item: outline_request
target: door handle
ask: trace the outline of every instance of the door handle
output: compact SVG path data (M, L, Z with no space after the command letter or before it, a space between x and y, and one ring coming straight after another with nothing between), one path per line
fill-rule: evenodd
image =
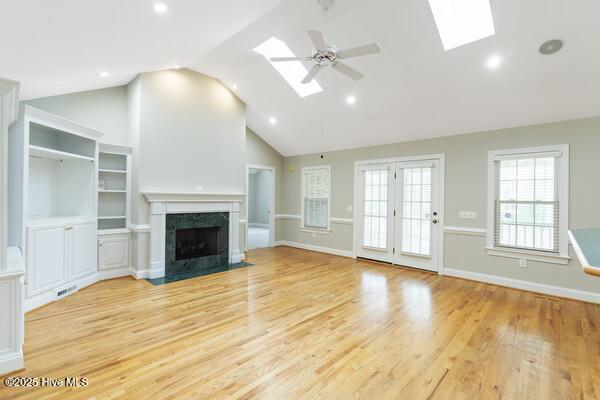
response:
M437 219L433 219L432 222L433 224L437 224L438 222L438 220Z

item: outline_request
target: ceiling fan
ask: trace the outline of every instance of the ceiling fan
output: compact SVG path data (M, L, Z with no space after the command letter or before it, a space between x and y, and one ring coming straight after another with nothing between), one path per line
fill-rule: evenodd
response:
M340 50L335 46L326 44L323 34L317 30L308 30L307 33L314 46L311 56L305 57L275 57L270 59L271 62L284 62L304 60L315 63L301 83L306 84L311 82L323 68L330 66L335 70L356 81L362 79L365 75L341 61L347 59L379 53L381 49L377 43L373 43L344 50ZM317 2L323 9L325 13L333 6L335 0L317 0Z

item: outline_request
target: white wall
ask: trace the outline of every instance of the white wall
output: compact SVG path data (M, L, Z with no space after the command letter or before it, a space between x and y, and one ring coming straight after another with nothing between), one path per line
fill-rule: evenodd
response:
M127 132L128 118L127 91L125 86L115 87L36 99L22 102L22 104L27 104L40 109L101 131L104 135L101 140L107 143L125 145L129 144Z
M136 82L139 99L138 121L139 131L132 141L137 149L137 155L133 160L134 168L133 175L137 183L133 191L134 207L137 211L133 216L134 222L140 224L149 223L149 206L141 194L145 191L227 193L245 193L246 120L244 103L218 81L212 78L186 69L146 73L141 74Z

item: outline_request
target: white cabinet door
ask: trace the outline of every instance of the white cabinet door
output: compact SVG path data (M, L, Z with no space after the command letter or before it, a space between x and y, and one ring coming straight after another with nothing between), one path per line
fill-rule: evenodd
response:
M27 262L27 290L28 296L32 296L61 285L66 282L67 276L65 255L66 253L66 242L65 227L59 227L28 229L27 246L28 251Z
M72 226L67 228L70 245L70 254L69 266L70 274L69 279L76 279L97 271L97 248L96 244L97 238L96 225L92 223Z
M99 270L105 270L129 266L130 248L130 244L129 235L117 235L115 236L107 236L99 238Z

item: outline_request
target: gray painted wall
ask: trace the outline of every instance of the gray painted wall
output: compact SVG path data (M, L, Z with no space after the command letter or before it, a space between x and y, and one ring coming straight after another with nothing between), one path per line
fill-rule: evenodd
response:
M63 117L98 130L105 134L100 141L107 143L125 145L129 144L127 132L128 120L127 90L125 86L116 87L37 99L21 102Z
M594 212L600 196L600 158L597 153L600 148L600 118L585 119L427 140L348 150L327 153L322 161L317 154L286 158L281 214L300 215L301 180L300 175L303 166L328 164L332 166L332 218L353 218L352 212L347 211L346 206L353 206L354 161L391 157L442 153L446 154L445 222L447 226L486 228L487 166L487 150L513 148L565 143L570 144L570 228L588 228L600 226L600 214ZM484 250L486 238L445 234L445 267L546 284L596 292L600 292L600 281L584 274L575 258L567 266L532 262L527 269L518 268L518 260L486 255ZM345 224L333 223L331 235L318 234L313 238L311 233L301 232L299 219L278 219L277 226L285 240L349 251L352 250L353 226ZM458 212L462 210L478 212L478 218L474 220L459 219ZM291 164L296 167L294 173L287 170Z

